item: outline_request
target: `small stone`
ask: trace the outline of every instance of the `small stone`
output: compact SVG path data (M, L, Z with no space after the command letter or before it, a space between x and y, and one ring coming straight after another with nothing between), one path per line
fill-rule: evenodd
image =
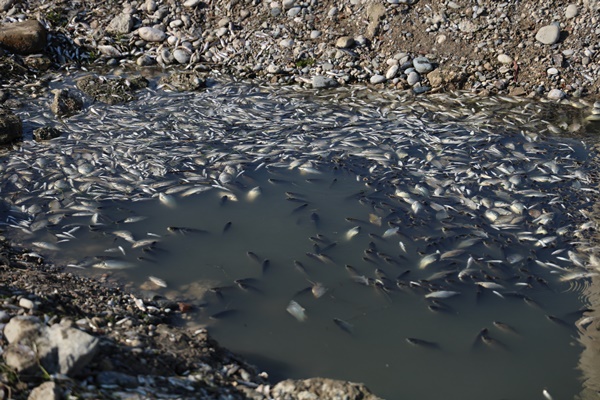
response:
M416 71L412 71L414 72L409 73L407 77L407 82L410 86L414 86L416 83L420 82L420 76Z
M413 59L412 63L416 71L421 74L425 74L433 70L433 67L428 58L424 57L415 57L417 58Z
M156 60L152 57L146 54L142 54L136 61L136 64L139 66L147 66L154 65L156 62Z
M121 13L113 18L106 29L108 33L119 34L126 34L130 33L133 27L134 23L133 18L130 14L126 13Z
M165 65L168 65L174 62L174 58L171 52L167 48L163 48L159 53L159 55L161 59Z
M505 64L512 64L514 60L512 60L514 59L506 54L499 54L497 58L500 63Z
M430 90L431 88L428 86L416 86L412 89L415 94L422 94Z
M4 24L0 25L0 45L12 52L20 54L28 54L39 53L43 51L47 42L47 38L46 29L36 20L27 20L27 21Z
M343 36L339 38L338 37L335 47L344 49L352 47L354 44L354 38L350 36Z
M122 57L122 53L112 45L98 45L97 48L101 54L108 57L117 58Z
M560 29L556 24L552 24L543 27L539 29L535 37L538 42L548 45L551 45L557 43L560 37Z
M9 314L5 311L4 310L0 310L0 323L5 323L9 321L10 319L10 314Z
M29 299L25 298L21 298L19 301L19 306L26 309L30 310L35 308L35 305L33 301Z
M339 10L338 9L337 7L332 7L328 12L328 17L332 18L336 16L337 15Z
M387 70L386 75L385 74L386 79L393 79L396 75L399 69L399 65L397 63L392 65L391 65L389 69Z
M279 42L279 46L283 48L286 48L293 47L295 42L294 41L293 39L289 38L285 39L283 39Z
M161 42L165 40L167 36L164 32L158 29L150 27L142 27L138 29L138 34L140 37L142 39L149 42Z
M295 3L295 0L283 0L282 2L282 6L284 10L289 10L294 7Z
M441 71L439 69L435 69L437 70L432 71L427 74L427 78L432 86L435 87L441 87L444 81L444 78Z
M301 7L293 7L287 11L287 16L291 18L293 18L300 14L301 10Z
M558 89L553 89L548 92L547 97L548 99L557 100L563 99L566 95L562 90Z
M52 381L48 381L43 383L37 387L33 389L27 399L28 400L58 400L62 399L62 393L60 389L56 383Z
M578 15L578 9L576 4L569 4L566 9L565 11L565 15L566 19L571 19Z
M197 6L201 3L201 0L186 0L183 4L183 6L189 8L193 8Z
M281 8L279 7L272 7L270 11L272 17L276 17L280 15L281 13Z
M314 89L329 88L339 86L338 82L332 78L320 75L317 75L312 77L312 86Z
M229 29L226 27L221 27L215 31L215 35L219 38L223 36L228 33Z
M371 76L370 81L371 84L378 84L386 81L386 77L384 75L378 74L374 74L376 75Z
M189 61L191 57L191 53L186 49L180 48L173 50L173 58L180 64L187 64Z
M548 69L547 70L547 74L550 75L557 75L559 72L560 71L556 68L552 67Z
M146 0L144 7L148 12L152 13L156 11L157 7L157 5L155 1L153 0Z
M229 27L230 21L230 19L228 18L223 18L218 21L217 25L219 28L224 27Z
M463 20L459 22L458 27L461 32L469 33L473 33L479 30L479 28L474 22L467 20Z
M312 40L319 38L321 36L321 32L318 30L312 30L310 33L310 39L314 39Z
M272 74L276 74L280 73L281 70L280 67L274 64L270 64L267 68L267 72Z

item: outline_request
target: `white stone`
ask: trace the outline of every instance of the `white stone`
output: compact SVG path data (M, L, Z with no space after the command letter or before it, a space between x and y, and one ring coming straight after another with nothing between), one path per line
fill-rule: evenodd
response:
M550 75L557 75L559 72L557 68L552 67L548 69L547 70L547 74Z
M310 34L310 38L312 39L316 39L320 37L321 36L321 32L318 30L312 30Z
M565 16L567 19L571 19L578 15L578 9L576 4L569 4L566 9L565 12Z
M384 82L386 79L386 77L382 75L378 74L374 74L370 79L370 83L372 84L376 84Z
M276 74L280 72L281 70L278 66L274 64L270 64L267 68L267 72L272 74Z
M282 3L282 7L284 10L288 10L295 6L295 0L283 0Z
M289 38L285 39L283 39L279 42L279 46L284 48L288 48L293 46L295 42L294 41L293 39Z
M19 301L19 306L23 308L31 310L32 309L36 306L35 305L33 301L29 299L23 298L22 297Z
M391 65L389 69L387 70L386 75L385 74L386 79L393 79L396 75L399 69L399 65L397 63L392 65Z
M186 7L191 8L195 7L201 3L201 0L187 0L182 4Z
M138 29L138 34L140 37L142 39L149 42L160 42L166 39L167 35L162 31L158 29L150 27L142 27Z
M551 45L557 43L560 37L560 29L556 24L552 24L543 27L539 29L535 37L537 41L547 45Z
M220 38L221 37L228 33L229 29L226 27L221 27L215 31L215 35Z
M565 97L566 95L562 90L558 89L553 89L551 90L550 90L547 96L548 99L559 100Z
M497 58L500 63L505 64L512 64L514 60L512 60L514 59L506 54L499 54Z

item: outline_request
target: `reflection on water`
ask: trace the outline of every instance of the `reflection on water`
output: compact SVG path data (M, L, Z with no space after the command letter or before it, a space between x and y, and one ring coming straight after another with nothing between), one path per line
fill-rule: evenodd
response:
M3 166L3 191L10 194L14 206L8 220L13 240L48 254L77 271L109 273L150 293L185 299L196 305L191 324L207 325L218 341L267 370L272 378L324 376L363 382L384 398L540 399L545 388L555 398L572 398L581 388L576 367L580 349L574 323L584 314L578 292L585 284L587 258L576 250L591 226L584 211L591 202L589 149L579 141L556 138L542 141L536 132L493 131L478 115L463 123L483 127L469 130L446 121L435 123L416 116L421 105L403 105L383 111L363 102L340 103L331 108L298 96L289 104L268 92L255 91L243 98L234 86L195 97L176 95L152 100L152 115L144 102L105 111L96 132L89 127L90 116L81 115L72 120L78 130L45 146L24 144Z

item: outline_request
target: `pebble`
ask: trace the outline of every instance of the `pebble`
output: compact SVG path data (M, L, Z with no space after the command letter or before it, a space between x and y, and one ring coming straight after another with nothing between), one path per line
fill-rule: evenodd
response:
M562 90L558 89L553 89L548 92L547 97L548 99L557 100L563 99L566 95Z
M321 32L318 30L312 30L310 33L310 38L314 40L315 39L319 38L321 36Z
M29 299L25 298L21 298L19 301L19 306L23 308L31 310L32 309L34 309L35 305L33 301Z
M283 48L289 48L294 46L295 42L294 40L290 38L285 38L287 39L283 39L279 42L279 46Z
M166 39L166 33L158 29L150 27L142 27L138 29L138 34L140 37L142 39L149 42L160 42Z
M416 71L412 71L414 72L409 73L407 77L407 82L410 86L414 86L416 83L420 82L420 76Z
M295 0L283 0L282 2L282 6L284 10L289 10L293 8L295 4Z
M514 59L506 54L499 54L497 58L500 63L505 64L512 64L514 60L512 60Z
M433 67L428 58L424 57L415 57L417 58L413 59L412 64L417 72L421 74L425 74L433 70Z
M399 69L399 65L397 63L392 65L391 65L389 69L387 70L386 75L385 74L386 79L393 79L396 75Z
M191 57L191 53L186 49L179 48L173 51L173 58L180 64L187 64L189 61Z
M380 83L385 82L386 78L384 75L376 74L370 78L370 83L372 84L376 84Z
M557 75L559 72L557 68L552 67L548 69L547 70L547 74L550 75Z
M183 3L184 7L193 8L197 6L201 3L202 0L187 0Z
M565 15L566 19L571 19L578 15L578 9L576 4L569 4L566 9L565 11Z
M551 45L557 43L560 37L560 29L556 24L552 24L543 27L539 29L535 37L538 42L548 45Z
M339 38L338 38L336 42L336 47L344 49L352 47L354 44L354 38L349 36L343 36Z
M312 78L312 86L314 89L329 88L338 86L339 84L337 81L332 78L320 75L317 75Z
M293 18L300 14L301 10L301 7L291 7L293 8L289 9L287 13L288 17Z

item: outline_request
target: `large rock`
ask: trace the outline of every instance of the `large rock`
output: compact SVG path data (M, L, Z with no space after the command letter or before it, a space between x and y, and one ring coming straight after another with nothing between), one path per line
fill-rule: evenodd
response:
M172 89L180 91L191 91L200 89L206 87L206 82L204 78L197 72L193 71L186 71L184 72L175 72L170 75L162 77L160 81L160 84Z
M75 94L71 92L67 89L58 89L54 91L55 96L51 105L51 110L55 115L59 116L63 116L67 117L75 114L80 111L83 107L83 100Z
M100 341L87 333L66 325L58 324L47 327L36 317L18 316L13 318L5 325L4 334L9 344L4 351L3 356L7 365L21 373L34 374L40 372L38 365L42 366L47 373L52 374L58 373L75 376L93 359Z
M552 24L543 27L539 29L535 37L537 41L547 45L551 45L557 43L560 38L560 28L556 24Z
M106 30L110 33L117 34L126 34L130 33L133 27L134 23L133 17L127 13L121 13L113 18L109 24Z
M143 76L138 76L127 79L119 77L112 78L100 77L93 75L89 75L76 80L77 87L87 95L91 97L95 100L101 101L111 105L125 102L135 99L134 92L139 89L147 87L148 82Z
M27 21L12 23L0 26L0 46L1 46L15 53L22 54L28 54L39 53L43 51L47 42L47 36L45 28L36 20L27 20Z
M380 400L380 398L371 393L369 389L363 384L335 380L324 378L313 378L302 380L285 380L278 383L272 389L271 394L275 400L286 400L299 399L308 400L331 399L358 400Z
M9 109L0 108L0 144L7 144L16 141L22 137L22 123L19 117L11 112Z

